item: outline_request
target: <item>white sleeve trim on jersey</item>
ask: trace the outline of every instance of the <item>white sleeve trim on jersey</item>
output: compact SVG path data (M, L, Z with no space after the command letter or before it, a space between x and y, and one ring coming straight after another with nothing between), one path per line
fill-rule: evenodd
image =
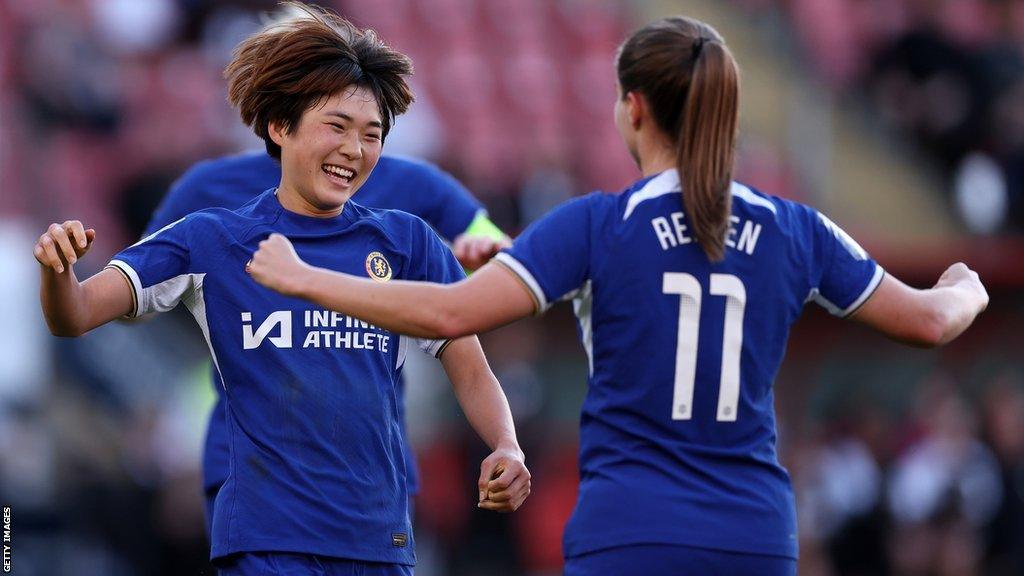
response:
M184 298L201 286L204 274L185 274L179 275L144 289L137 273L128 263L118 260L113 260L107 265L117 269L127 277L131 283L135 299L135 310L128 316L137 317L152 312L164 312L172 309Z
M452 340L448 339L430 340L432 339L417 339L418 345L423 352L436 358Z
M134 307L132 312L127 317L137 317L141 315L142 287L141 281L138 275L132 267L125 262L116 259L110 261L108 266L117 269L128 280L131 287Z
M876 264L874 274L862 293L846 309L842 311L842 316L845 317L856 311L876 290L884 276L884 271L882 267Z
M847 317L854 312L872 295L879 285L884 275L884 269L875 263L875 271L870 281L862 292L850 305L845 308L840 308L820 294L817 287L813 288L808 296L807 300L813 300L834 315L843 318Z
M537 313L539 314L547 310L551 306L539 284L527 268L510 254L506 252L499 252L493 259L504 265L517 276L518 276L528 290L531 292L537 303L538 307Z

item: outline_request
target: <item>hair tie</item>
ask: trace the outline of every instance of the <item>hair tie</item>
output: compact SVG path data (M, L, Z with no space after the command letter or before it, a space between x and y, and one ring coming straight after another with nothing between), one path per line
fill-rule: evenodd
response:
M702 37L698 37L694 42L692 50L693 58L695 61L700 57L702 50L705 44L709 39Z

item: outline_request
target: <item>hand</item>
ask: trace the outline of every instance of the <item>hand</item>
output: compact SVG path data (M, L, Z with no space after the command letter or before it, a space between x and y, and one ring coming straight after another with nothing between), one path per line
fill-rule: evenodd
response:
M71 267L82 256L89 251L96 236L95 229L85 229L80 221L70 220L60 224L54 223L49 226L46 232L39 237L33 251L36 259L42 266L53 269L56 273L61 274Z
M273 233L266 239L260 242L257 250L246 266L246 270L255 281L266 287L288 296L297 296L305 283L304 275L311 268L300 259L289 240L284 236L278 233Z
M478 482L479 494L478 508L501 512L512 512L518 509L529 495L531 490L531 476L525 465L523 453L517 446L513 448L498 448L481 463L481 474Z
M462 234L455 239L452 248L454 254L463 267L471 271L480 268L502 249L511 246L511 242L507 237L497 240L489 236Z
M979 313L985 309L989 302L989 296L977 273L972 270L963 263L959 262L949 267L940 277L935 286L936 288L945 287L961 286L973 292L978 298Z

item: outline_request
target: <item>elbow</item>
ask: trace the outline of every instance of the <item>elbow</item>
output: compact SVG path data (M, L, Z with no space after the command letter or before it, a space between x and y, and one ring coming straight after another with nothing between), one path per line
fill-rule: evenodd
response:
M431 327L432 331L440 338L449 340L458 338L469 335L473 333L468 318L457 308L445 311L436 318L435 325Z
M78 337L84 334L86 332L79 327L59 324L48 321L47 324L50 332L53 336L62 337Z
M54 336L61 337L78 337L84 334L86 330L72 322L62 321L61 319L52 317L49 315L44 315L49 332Z

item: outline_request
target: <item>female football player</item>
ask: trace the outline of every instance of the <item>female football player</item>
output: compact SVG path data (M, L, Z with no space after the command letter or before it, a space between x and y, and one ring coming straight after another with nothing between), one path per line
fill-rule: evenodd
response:
M529 227L508 250L467 280L448 285L395 282L384 284L321 269L301 261L283 236L271 236L254 256L250 274L260 284L393 330L421 337L450 337L487 330L546 309L556 301L573 299L583 345L590 360L589 390L581 412L579 500L565 533L566 574L795 574L798 536L791 483L776 454L772 383L783 356L789 330L806 302L814 300L836 315L862 322L899 341L930 346L952 341L986 307L988 297L976 274L960 263L950 267L930 290L914 290L885 272L840 228L813 208L758 192L731 179L737 130L739 82L737 65L720 35L707 24L675 16L654 22L628 38L617 55L618 96L614 109L615 124L644 177L619 194L593 194L569 201Z
M213 209L192 213L120 252L105 270L79 283L72 266L89 249L96 232L73 220L50 226L34 247L42 274L41 303L52 333L74 337L119 317L169 310L181 302L191 311L208 342L224 393L230 459L227 479L217 494L213 515L211 557L223 574L410 574L415 558L395 384L411 341L378 326L261 288L246 275L246 265L259 242L273 232L288 236L305 259L323 267L364 275L381 284L402 279L449 283L465 276L451 252L424 222L404 212L368 209L349 201L373 170L394 117L406 110L413 98L404 78L412 71L409 60L380 41L372 31L361 31L331 13L304 8L310 17L272 25L242 42L226 71L230 99L281 165L281 183L236 211ZM479 507L499 511L514 511L529 493L529 479L506 400L474 337L420 341L420 347L441 359L470 422L493 451L481 466Z

